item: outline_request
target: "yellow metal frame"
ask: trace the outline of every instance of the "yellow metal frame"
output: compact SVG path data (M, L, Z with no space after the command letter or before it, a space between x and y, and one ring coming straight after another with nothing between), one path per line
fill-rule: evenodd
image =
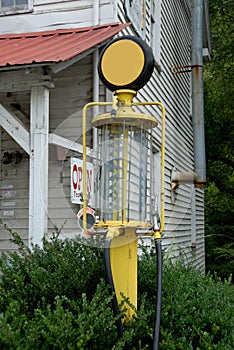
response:
M106 238L112 238L110 249L111 267L117 298L119 303L122 301L121 292L125 294L133 305L137 308L137 241L136 228L152 229L152 226L145 222L140 222L133 221L127 222L126 217L126 209L123 210L123 220L111 220L104 223L100 221L95 227L107 229L107 233ZM150 127L151 123L156 125L156 119L151 116L145 115L141 113L137 113L132 110L132 106L138 106L155 105L160 107L162 111L162 116L161 133L162 137L161 142L161 224L160 229L154 232L154 239L160 239L165 224L164 191L165 149L165 108L163 104L159 102L139 102L133 103L132 100L136 92L129 90L116 92L112 102L92 102L85 105L83 109L82 122L83 120L83 212L83 228L86 233L87 229L87 194L86 190L87 180L87 163L86 140L86 119L87 109L94 106L112 106L112 111L116 111L116 117L111 117L110 112L94 118L94 125L98 127L105 124L105 118L107 117L109 125L110 120L117 124L123 121L129 110L132 116L127 121L130 126L131 121L136 117L139 124L143 121L146 127ZM126 183L127 171L127 130L124 134L123 178ZM131 308L127 310L126 315L131 318L135 312ZM123 202L126 202L126 191L124 191ZM117 102L121 111L118 116ZM122 112L124 107L124 114Z
M148 102L142 102L132 103L132 106L147 105L156 105L160 107L161 107L162 113L161 135L161 225L159 229L155 231L154 235L154 239L157 239L161 238L161 233L163 232L165 224L165 207L164 203L165 199L165 183L164 185L165 179L165 174L164 176L165 170L165 131L166 117L165 108L163 104L159 102L150 101Z
M86 214L87 208L87 181L86 176L87 178L87 154L86 143L87 145L86 130L87 126L86 123L87 109L96 106L106 106L114 104L114 100L113 99L113 103L107 102L91 102L85 105L83 109L82 116L82 130L83 136L82 134L83 142L83 228L85 233L87 230L87 212Z
M85 105L83 109L82 118L83 128L82 126L83 138L83 227L84 231L87 231L87 217L86 213L87 207L87 194L86 189L87 181L86 176L87 178L87 166L86 133L86 121L87 109L96 106L112 106L112 109L115 110L117 105L118 97L119 96L115 95L112 102L91 102ZM165 177L164 175L165 167L165 108L162 103L153 101L147 102L132 102L130 106L138 106L155 105L160 107L162 111L161 137L161 225L159 230L155 231L154 236L155 239L159 238L164 229L165 221L165 205L164 207L165 191L164 181ZM120 225L120 222L116 223L114 224Z

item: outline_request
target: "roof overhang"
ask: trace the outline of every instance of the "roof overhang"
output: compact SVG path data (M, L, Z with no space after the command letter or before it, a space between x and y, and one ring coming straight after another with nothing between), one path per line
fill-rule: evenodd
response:
M131 24L129 23L112 23L103 25L74 29L67 29L39 32L16 34L10 34L0 35L0 71L20 69L35 66L49 66L55 74L56 73L64 69L92 52L98 47L103 45L111 38L125 28Z

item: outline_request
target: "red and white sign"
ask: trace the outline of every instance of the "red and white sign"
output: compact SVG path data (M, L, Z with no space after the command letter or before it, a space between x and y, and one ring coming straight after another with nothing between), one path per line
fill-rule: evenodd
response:
M87 208L86 210L87 214L90 214L94 216L95 212L92 208L88 207ZM79 219L82 215L83 217L83 207L82 210L81 208L77 214L77 216Z
M80 159L75 158L71 158L71 202L77 204L82 204L83 194L83 161ZM87 162L86 183L86 191L87 195L88 203L89 206L93 206L94 187L93 170L93 164L89 162Z

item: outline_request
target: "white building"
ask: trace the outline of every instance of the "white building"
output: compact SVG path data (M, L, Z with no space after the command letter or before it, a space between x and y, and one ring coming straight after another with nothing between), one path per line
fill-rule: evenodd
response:
M0 0L0 131L1 171L0 190L1 194L0 219L31 243L40 243L43 234L51 232L55 225L59 228L63 226L62 234L69 237L78 233L77 216L78 206L71 201L71 184L70 157L80 158L82 154L81 114L83 106L90 101L111 101L112 95L100 82L96 68L101 47L116 35L136 35L141 37L152 47L155 58L155 66L153 75L147 85L138 92L137 100L142 101L154 100L162 102L166 108L166 120L165 215L164 247L171 247L171 253L177 256L184 253L188 259L195 258L195 265L203 269L204 265L204 214L203 189L190 184L171 182L194 172L203 182L204 178L204 156L202 152L203 122L196 120L197 108L202 118L202 100L196 101L195 90L197 82L202 90L201 76L202 72L201 49L205 60L209 59L210 50L207 0L79 0ZM149 197L147 203L150 208L152 193L155 199L160 191L160 125L155 134L153 152L148 160L155 174L154 179L148 192ZM0 250L13 250L9 232L0 226ZM93 134L90 126L89 149L93 147ZM143 108L146 113L155 114L153 107ZM93 113L104 112L96 108ZM200 38L201 48L196 38Z

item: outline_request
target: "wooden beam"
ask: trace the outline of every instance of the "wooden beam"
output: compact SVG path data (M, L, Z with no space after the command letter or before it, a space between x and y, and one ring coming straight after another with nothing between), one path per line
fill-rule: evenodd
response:
M27 91L31 91L31 88L34 87L44 86L50 88L54 88L55 86L53 82L52 78L49 74L45 74L44 70L40 67L41 68L24 68L20 70L13 70L9 71L1 72L1 76L0 93L8 92Z
M51 133L50 135L49 133L49 143L54 144L73 151L83 154L83 146L80 144L65 138L55 134ZM87 156L93 157L92 156L92 150L89 148L87 148Z
M31 91L30 131L30 173L29 196L29 248L32 244L42 246L42 240L47 231L48 197L48 144L49 122L49 89L45 87L33 87Z
M1 104L0 105L0 125L28 154L30 153L29 148L29 133L21 122L14 113L8 110Z
M42 80L35 80L37 81L23 82L16 82L12 83L6 82L1 83L0 89L0 93L9 92L29 91L33 87L44 86L50 88L54 88L55 86L53 82Z

